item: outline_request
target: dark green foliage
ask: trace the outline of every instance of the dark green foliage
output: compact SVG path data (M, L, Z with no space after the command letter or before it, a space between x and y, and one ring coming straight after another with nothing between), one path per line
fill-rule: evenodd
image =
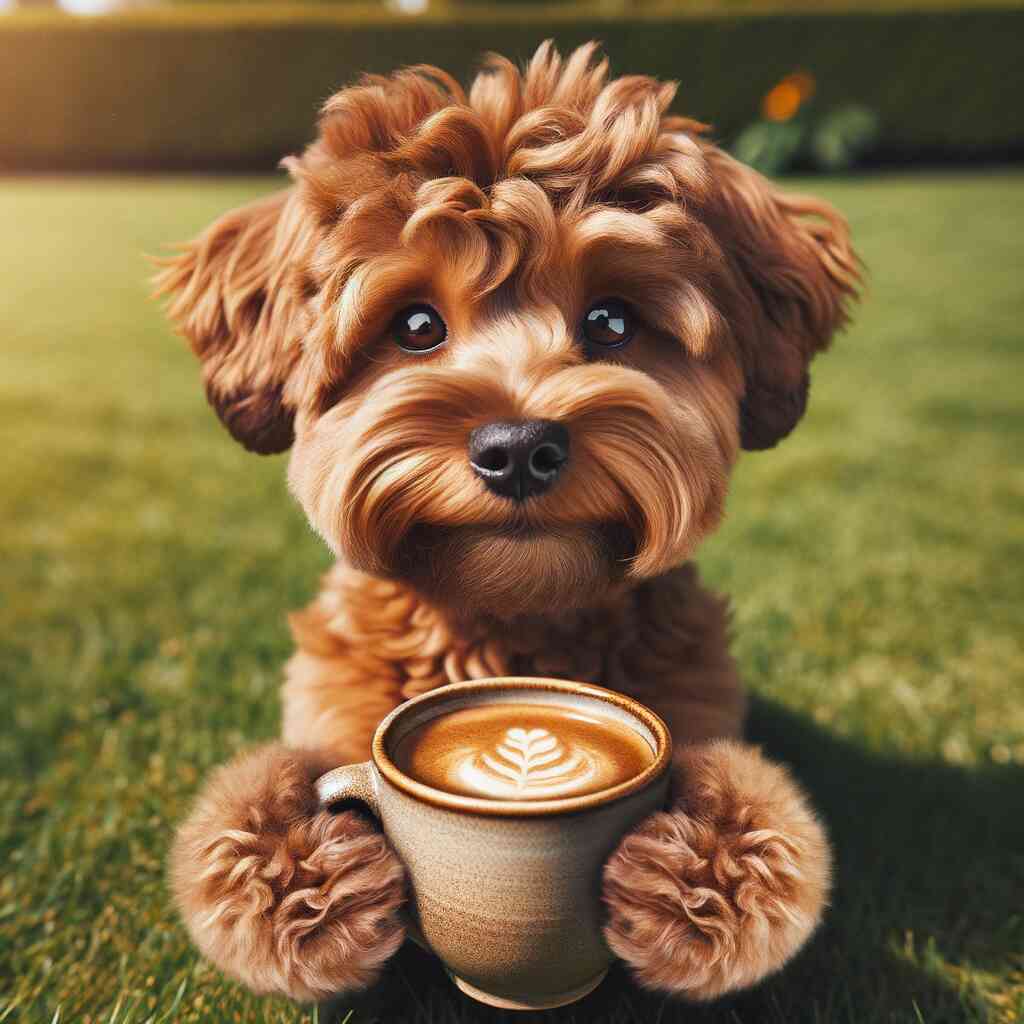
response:
M875 113L858 104L848 104L827 113L816 126L811 135L810 146L813 162L820 169L834 172L849 169L870 152L876 143L880 132L879 119Z
M835 173L852 169L875 148L879 134L879 119L874 113L857 104L848 104L820 115L813 103L790 120L778 122L761 119L744 129L730 148L735 156L767 175L777 175L796 168Z
M363 70L386 72L399 65L429 61L466 77L483 51L496 49L516 59L526 58L541 40L552 35L564 50L593 37L605 42L616 72L644 72L682 81L677 109L714 125L718 138L729 139L756 116L761 96L782 76L800 67L816 76L821 110L857 102L880 118L879 152L889 157L1024 153L1024 60L1020 60L1024 8L796 14L581 14L579 8L476 8L409 19L366 10L286 9L270 5L247 8L184 8L95 20L28 14L0 20L0 168L180 167L184 168L268 167L310 139L319 103Z
M779 123L760 119L743 130L730 148L736 157L765 174L777 175L792 167L807 144L808 128L803 119L795 119Z

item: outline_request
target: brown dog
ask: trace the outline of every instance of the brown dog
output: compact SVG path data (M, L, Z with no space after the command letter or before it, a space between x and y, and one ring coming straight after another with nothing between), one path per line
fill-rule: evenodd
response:
M301 157L285 160L293 186L222 217L166 266L159 287L175 294L169 311L201 359L208 398L233 436L254 452L291 451L290 488L339 559L314 604L291 620L298 649L286 669L283 739L219 770L181 830L173 852L172 883L186 923L203 953L253 989L307 999L369 983L402 941L403 868L373 824L354 813L318 813L311 782L329 766L366 759L372 730L397 702L446 682L502 674L552 675L596 682L634 695L664 716L678 745L672 804L626 837L605 868L606 940L643 984L703 1000L753 983L791 958L819 921L829 882L829 850L823 830L787 773L740 742L745 700L726 646L726 605L702 589L687 558L721 519L729 474L740 449L770 448L798 423L808 398L808 363L841 324L859 277L843 220L823 202L788 196L702 138L702 125L666 114L676 86L640 76L609 81L590 44L563 60L544 44L524 72L493 56L466 95L445 72L422 66L342 90L325 105L318 138Z

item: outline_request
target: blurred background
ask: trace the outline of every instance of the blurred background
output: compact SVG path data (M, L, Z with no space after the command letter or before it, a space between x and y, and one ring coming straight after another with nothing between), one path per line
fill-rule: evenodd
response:
M549 36L564 50L593 37L603 41L615 73L641 72L681 81L675 111L711 124L714 139L789 188L823 195L847 215L868 276L852 325L815 364L812 404L800 428L775 451L747 456L737 468L725 526L697 554L704 579L732 597L735 653L754 698L749 735L795 771L824 817L836 848L836 884L827 921L800 958L752 991L707 1008L688 1008L639 991L618 972L586 1002L542 1021L867 1024L1024 1021L1024 364L1024 0L630 0L526 6L467 0L404 0L375 4L183 3L176 0L0 0L0 1022L326 1021L316 1010L252 997L197 958L169 904L163 872L168 842L206 773L241 749L278 734L280 669L291 648L285 615L311 598L330 558L286 493L283 457L255 458L230 441L204 403L196 365L148 295L149 261L233 206L287 184L276 163L312 138L318 105L361 72L429 61L465 79L488 49L523 61ZM406 949L372 993L340 1004L341 1021L515 1021L461 1000L431 959Z
M361 70L385 72L404 64L432 62L464 78L489 48L524 58L548 35L566 49L592 38L602 39L616 69L682 80L679 105L714 128L744 158L774 173L788 168L839 171L857 164L1019 159L1024 150L1024 62L1020 58L1024 11L1011 0L933 0L926 8L909 0L805 0L804 4L773 0L599 0L528 7L466 0L385 0L375 5L326 2L294 8L270 3L209 4L159 0L0 0L0 169L262 170L309 141L316 109L326 96Z

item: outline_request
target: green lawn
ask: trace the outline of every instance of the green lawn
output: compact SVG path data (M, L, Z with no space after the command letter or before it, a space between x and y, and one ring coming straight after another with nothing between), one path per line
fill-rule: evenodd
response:
M735 650L755 694L752 737L793 765L827 819L838 853L838 881L826 927L785 974L711 1011L682 1010L636 991L621 975L557 1021L875 1022L1015 1021L1024 1019L1024 369L1024 172L883 176L808 184L847 211L870 272L869 291L854 328L817 365L811 410L803 427L776 452L748 456L737 473L727 525L701 554L705 576L735 598ZM171 833L206 771L247 744L276 734L280 666L290 650L284 614L310 597L329 558L285 493L282 459L257 459L233 445L205 406L193 362L148 300L144 254L190 234L221 210L277 184L259 179L0 180L0 429L2 436L0 638L0 1021L225 1021L294 1021L311 1016L282 1002L256 1001L197 961L168 904L162 865ZM350 1022L500 1019L455 998L434 962L407 951L378 990L355 1005Z

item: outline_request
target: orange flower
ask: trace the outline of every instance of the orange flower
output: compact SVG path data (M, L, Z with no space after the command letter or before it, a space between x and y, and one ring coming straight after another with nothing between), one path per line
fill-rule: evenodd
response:
M788 121L797 113L801 105L813 96L816 86L814 78L808 72L798 71L785 77L769 91L762 101L762 114L765 119L778 122Z

